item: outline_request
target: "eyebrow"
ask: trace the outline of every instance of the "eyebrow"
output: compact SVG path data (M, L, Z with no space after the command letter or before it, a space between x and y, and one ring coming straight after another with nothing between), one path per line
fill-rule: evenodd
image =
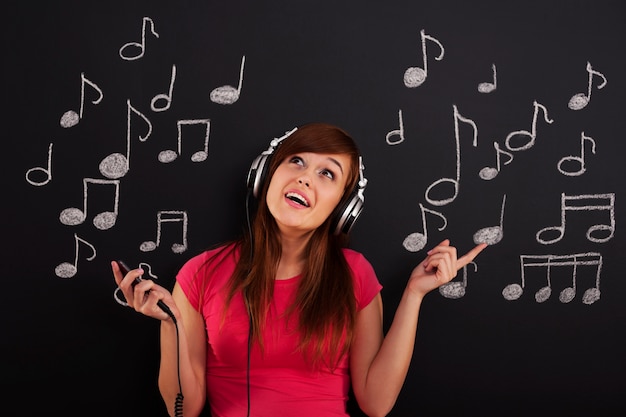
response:
M329 160L336 165L337 165L340 170L342 174L344 173L343 168L339 161L334 158L330 157L328 157L328 161Z

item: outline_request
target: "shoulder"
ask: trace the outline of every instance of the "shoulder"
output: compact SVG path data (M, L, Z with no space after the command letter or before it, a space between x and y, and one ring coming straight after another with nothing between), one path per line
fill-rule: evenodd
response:
M343 252L344 256L352 272L355 294L359 308L360 309L366 306L380 291L382 287L371 264L362 253L344 247Z

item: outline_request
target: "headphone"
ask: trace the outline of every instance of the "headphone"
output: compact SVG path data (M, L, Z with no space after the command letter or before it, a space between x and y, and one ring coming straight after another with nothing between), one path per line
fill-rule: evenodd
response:
M344 203L339 205L335 210L332 217L331 229L334 235L338 235L342 233L348 234L363 210L364 204L364 191L367 184L367 180L363 175L364 168L361 156L359 156L359 180L349 197ZM298 129L296 127L278 138L274 138L270 143L269 148L256 157L252 163L247 176L247 186L255 198L259 197L263 184L266 179L272 155L282 142L294 132Z

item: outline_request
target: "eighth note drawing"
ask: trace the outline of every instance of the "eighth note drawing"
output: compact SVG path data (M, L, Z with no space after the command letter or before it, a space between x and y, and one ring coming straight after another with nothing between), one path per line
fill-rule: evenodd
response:
M428 75L427 56L427 51L426 40L429 40L437 44L440 50L439 55L435 57L435 60L440 61L443 59L445 51L443 45L438 40L431 36L426 34L424 30L420 30L423 61L423 68L417 67L410 67L405 71L403 79L406 87L411 88L417 87L424 83Z
M204 162L208 157L208 152L210 129L210 119L195 119L193 120L177 120L177 150L165 150L160 152L158 156L158 160L163 163L168 163L176 160L182 151L182 126L199 125L206 125L203 143L203 149L193 153L190 159L194 162Z
M396 145L403 142L405 140L404 135L404 129L402 115L402 110L400 109L398 113L399 123L399 129L393 130L387 133L386 138L386 140L387 144L392 145ZM392 142L391 137L398 135L397 136L400 138Z
M440 294L446 298L453 299L457 299L461 298L465 295L468 281L467 276L467 266L471 263L474 267L474 272L478 271L477 270L477 265L475 262L471 262L467 265L463 266L463 278L462 282L455 281L451 281L439 287Z
M152 35L159 39L159 34L155 31L155 27L154 23L152 19L148 17L144 17L142 21L141 42L129 42L123 45L119 50L119 56L124 60L130 61L139 59L143 57L145 52L146 42L146 25L149 24ZM124 52L128 48L134 48L138 49L138 53L134 55L125 55Z
M549 118L547 108L536 101L534 101L533 104L534 109L531 127L531 131L523 130L514 131L508 134L505 140L505 144L507 148L511 151L517 151L526 150L530 148L534 145L537 135L537 120L539 108L543 111L545 123L552 124L554 120ZM530 138L525 144L513 147L511 144L512 139L517 136L526 136Z
M513 154L509 152L505 151L500 148L498 143L494 141L493 145L496 152L496 167L485 167L481 169L479 173L479 177L484 180L490 180L496 177L499 173L501 169L501 165L507 165L512 162L513 158ZM501 161L501 155L505 155L508 159L503 163Z
M73 263L65 262L58 265L55 269L55 273L57 277L64 278L71 278L75 276L78 270L79 246L79 242L84 244L88 246L92 252L92 256L85 258L89 261L93 260L96 256L96 250L94 246L85 240L81 238L74 234L75 244L75 257Z
M492 73L493 81L491 82L483 82L479 84L477 88L480 93L490 93L496 90L497 88L497 79L496 68L495 64L492 64Z
M437 211L426 208L420 203L419 205L421 213L422 227L423 232L414 232L408 235L403 241L403 245L408 252L416 252L422 249L426 246L428 238L428 231L426 219L426 213L432 214L443 220L443 225L437 229L441 231L445 229L447 225L447 219L443 214Z
M60 214L59 219L62 224L73 226L83 223L87 219L88 191L90 185L114 185L114 206L113 211L105 211L98 214L94 217L93 222L94 226L100 230L105 230L109 229L115 225L117 219L119 207L119 196L120 180L109 180L89 178L83 178L83 209L73 208L68 208L63 210Z
M603 74L595 70L594 71L589 61L587 64L586 69L588 73L588 88L587 93L579 93L572 96L568 103L568 107L572 110L578 110L582 109L587 106L591 99L592 87L593 76L595 75L600 77L602 81L597 87L597 89L601 89L605 87L607 83L607 79Z
M25 175L26 179L31 185L38 186L42 186L46 184L52 180L52 153L53 143L50 143L48 149L47 168L39 167L35 167L28 170ZM42 172L45 176L45 180L41 181L36 181L31 179L30 176L33 172Z
M581 147L580 156L571 155L561 158L557 164L557 168L561 174L568 176L579 176L583 174L586 170L585 163L585 141L590 142L591 146L591 151L594 155L596 152L596 144L594 140L590 137L586 136L583 131L581 134L580 149ZM579 169L575 171L569 171L564 168L563 165L572 162L579 165Z
M245 54L241 61L240 71L238 87L236 88L230 85L226 85L218 87L211 91L210 96L210 100L215 103L220 104L227 105L235 103L239 99L242 87L245 59Z
M80 103L79 112L77 113L73 110L69 110L65 112L62 116L60 120L60 125L65 128L69 128L74 126L78 124L83 117L85 96L85 86L88 85L95 90L98 95L97 98L91 101L92 104L97 105L102 101L103 97L103 93L101 89L94 83L85 77L84 73L81 73L81 86Z
M497 226L492 226L483 228L479 230L473 235L473 239L475 244L485 243L489 245L493 245L498 243L502 240L503 236L503 227L504 211L506 199L506 193L502 200L500 218L500 224Z
M162 230L162 225L165 223L180 223L182 235L180 243L174 243L171 248L172 252L177 253L183 253L187 248L187 236L188 216L186 211L159 211L157 214L157 224L156 241L145 241L140 246L140 250L144 252L149 252L154 250L160 246Z

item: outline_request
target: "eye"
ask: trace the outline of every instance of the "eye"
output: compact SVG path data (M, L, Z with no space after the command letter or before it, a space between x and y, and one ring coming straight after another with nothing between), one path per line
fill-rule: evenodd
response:
M289 159L290 164L291 163L294 163L300 165L304 165L304 162L302 158L298 156L294 156Z
M335 176L333 172L327 169L322 169L320 172L320 174L327 177L332 180L336 177Z

